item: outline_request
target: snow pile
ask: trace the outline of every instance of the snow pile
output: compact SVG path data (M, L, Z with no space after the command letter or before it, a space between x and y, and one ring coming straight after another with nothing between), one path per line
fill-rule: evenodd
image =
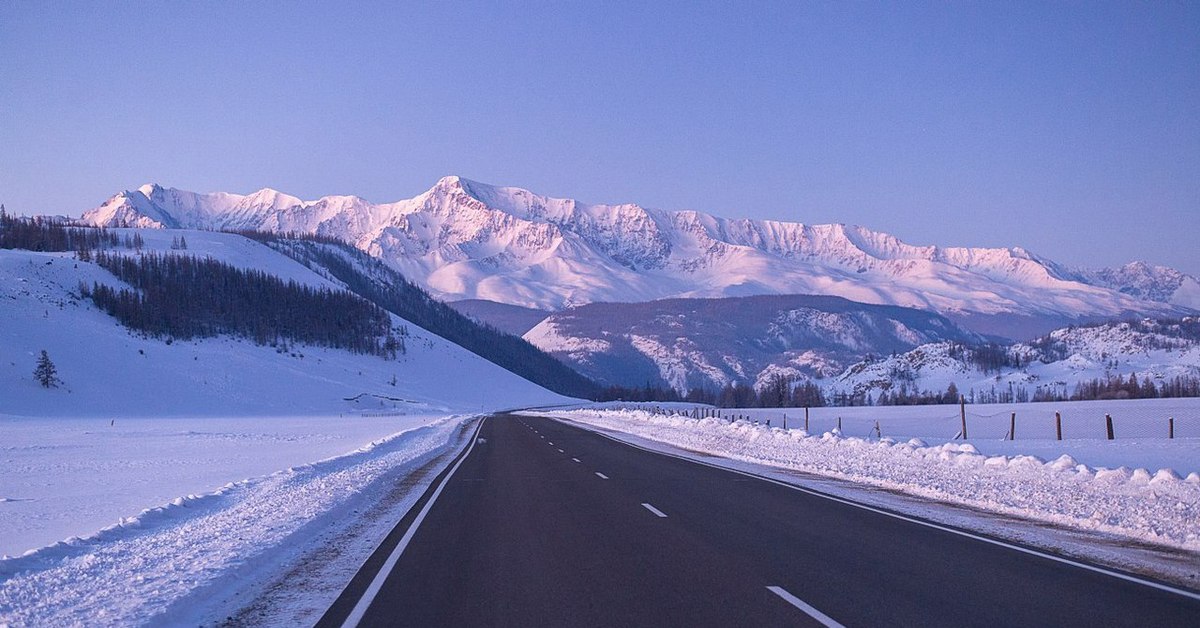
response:
M1091 530L1189 550L1200 550L1200 474L1191 473L1184 479L1172 470L1091 468L1066 455L1051 461L1028 455L984 456L970 443L949 443L931 446L918 439L903 440L844 437L836 430L819 435L738 421L733 423L720 419L699 419L658 415L639 410L605 410L583 409L541 414L566 418L604 429L615 430L692 451L836 478L985 510L1080 529Z
M15 558L0 559L0 625L135 624L152 620L170 623L195 623L206 604L225 598L263 578L285 556L298 551L312 538L345 521L352 510L371 508L392 485L387 478L412 471L444 451L457 440L464 417L442 417L426 425L378 440L349 454L226 485L211 493L183 496L120 521L87 538L74 537ZM378 539L368 538L360 552L369 552Z
M179 495L206 493L225 484L340 455L391 435L423 426L439 417L422 415L368 417L334 416L207 418L130 418L108 419L63 417L0 419L0 457L3 470L0 477L0 531L0 557L13 556L71 537L88 535L150 505L167 503Z

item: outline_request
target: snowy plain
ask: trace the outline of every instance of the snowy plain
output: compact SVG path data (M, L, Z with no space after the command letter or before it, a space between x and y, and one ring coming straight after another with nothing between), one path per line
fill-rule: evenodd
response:
M1171 469L1183 476L1200 470L1200 399L1184 398L1180 399L1158 399L965 405L969 442L982 453L992 455L1035 455L1048 460L1066 454L1091 467ZM907 439L918 438L932 444L963 441L956 439L961 430L962 419L958 405L927 405L919 406L873 406L809 408L808 432L817 436L840 428L845 437ZM774 427L804 428L805 408L735 408L716 410L724 418L740 418ZM691 413L699 407L692 404L612 403L589 406L612 409L665 409ZM1115 440L1106 440L1106 414L1113 417ZM1056 440L1055 414L1062 416L1063 440ZM1016 438L1006 441L1015 414ZM1169 420L1174 419L1175 439L1169 439Z
M164 505L181 496L207 493L226 485L350 452L391 435L428 424L440 417L426 415L365 417L355 415L343 417L197 418L125 418L114 420L90 418L0 419L0 456L5 472L0 478L0 556L11 557L73 537L85 537L105 527L134 516L147 507Z
M394 486L415 470L461 442L465 416L421 420L425 424L372 442L346 454L223 485L215 490L185 495L144 510L83 538L74 537L13 558L0 559L0 624L29 625L122 625L150 623L171 624L209 622L256 600L247 598L308 553L354 522L359 514L377 510ZM390 516L375 518L387 522L343 544L330 562L339 563L331 575L325 563L306 568L326 574L308 588L304 597L276 610L274 621L280 626L298 620L311 621L330 604L340 590L424 486L418 481L387 509ZM283 463L264 451L267 466Z

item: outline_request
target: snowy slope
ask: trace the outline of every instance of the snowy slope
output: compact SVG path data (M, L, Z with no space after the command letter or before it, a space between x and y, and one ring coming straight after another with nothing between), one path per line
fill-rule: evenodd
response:
M775 374L791 378L819 378L835 376L867 354L903 352L922 344L939 341L978 342L980 338L955 326L948 319L926 311L890 306L867 305L829 296L780 295L713 299L671 299L640 303L594 303L554 313L525 334L526 339L600 382L638 388L650 380L684 393L691 388L717 389L734 382L763 384Z
M383 408L413 412L478 410L550 402L561 398L411 324L407 353L393 361L332 349L294 346L291 354L230 337L172 342L140 337L77 296L80 283L101 282L118 285L116 278L96 265L77 261L69 254L1 250L0 255L0 321L0 416L216 416L333 414ZM187 231L188 254L213 257L240 267L257 269L305 284L338 287L287 257L239 235ZM48 390L38 386L32 375L37 355L44 348L58 368L64 386ZM170 250L172 233L142 230L147 250ZM371 394L405 401L382 401ZM353 403L344 399L367 394Z
M1038 390L1070 394L1078 383L1115 376L1136 376L1139 381L1149 379L1156 384L1179 377L1200 377L1200 342L1188 333L1180 333L1179 326L1195 328L1197 319L1186 318L1174 326L1150 320L1059 329L1031 343L1020 343L1005 349L1010 356L1019 356L1022 366L986 371L964 359L960 348L951 343L930 343L901 354L855 364L840 375L825 382L827 390L855 395L872 394L905 386L912 390L944 391L952 381L963 394L1024 389L1031 395Z
M338 237L382 258L431 291L448 299L484 299L546 310L598 301L642 301L671 297L709 297L769 294L825 294L862 302L932 309L989 333L1010 329L1018 336L1031 324L1043 332L1072 320L1140 313L1154 316L1180 314L1200 306L1200 292L1194 279L1163 268L1147 272L1074 272L1022 249L947 248L909 245L887 234L847 225L812 225L764 220L729 220L693 211L659 211L632 204L596 205L541 196L519 188L493 186L448 176L417 198L376 205L354 196L332 196L305 202L269 189L244 196L224 193L198 194L152 185L118 194L82 217L93 225L251 229L316 233Z

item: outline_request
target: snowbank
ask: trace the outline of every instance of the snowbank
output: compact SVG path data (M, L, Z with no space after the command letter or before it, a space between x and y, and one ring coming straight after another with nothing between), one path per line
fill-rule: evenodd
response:
M254 578L242 578L261 564L276 564L284 553L295 552L353 511L372 507L392 484L378 480L413 470L452 446L465 418L443 417L418 428L398 433L341 456L226 485L210 493L181 496L164 505L149 508L85 538L74 537L14 558L0 559L0 625L135 624L152 620L194 624L207 603L253 585ZM359 553L368 554L378 539L364 538Z
M1170 469L1091 468L1066 455L1050 461L1027 455L983 455L970 443L953 443L931 446L918 439L900 440L845 437L835 430L818 435L745 422L657 415L638 410L580 410L539 413L630 434L688 450L845 480L937 500L1078 529L1097 531L1182 549L1200 550L1200 474L1190 473L1185 479Z

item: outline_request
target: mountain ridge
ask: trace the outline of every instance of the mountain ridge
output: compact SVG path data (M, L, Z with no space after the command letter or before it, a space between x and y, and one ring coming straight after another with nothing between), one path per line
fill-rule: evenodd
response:
M1119 269L1073 269L1020 248L913 246L892 235L857 226L748 219L727 219L692 210L673 211L650 209L632 203L605 205L542 196L521 188L494 186L451 175L412 199L376 204L355 196L326 196L310 202L267 188L245 195L222 193L199 194L150 184L114 196L82 217L84 223L103 226L291 231L336 237L380 258L444 300L483 299L545 310L601 301L646 301L665 298L744 296L763 294L829 294L865 303L914 307L936 311L979 332L994 333L998 330L971 321L1025 319L1034 331L1090 319L1133 315L1172 316L1200 311L1200 285L1195 278L1172 269L1135 261ZM1008 323L994 323L1003 332Z

